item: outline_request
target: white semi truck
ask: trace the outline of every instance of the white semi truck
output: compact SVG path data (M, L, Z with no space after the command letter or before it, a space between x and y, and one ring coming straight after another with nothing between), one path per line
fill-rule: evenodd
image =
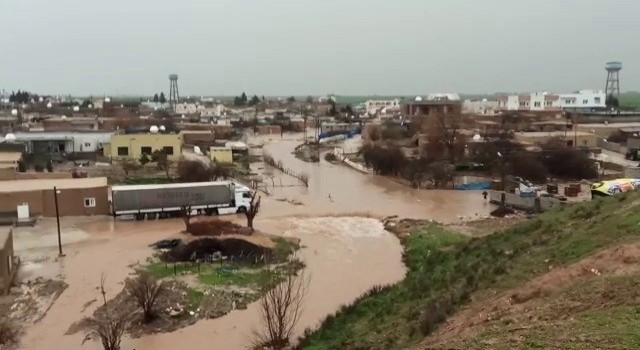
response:
M189 207L193 211L209 215L220 215L246 212L251 207L251 191L248 187L229 181L217 181L215 182L181 183L153 185L123 185L111 187L111 195L112 215L115 217L123 215L132 215L138 220L173 217L179 216L182 210Z

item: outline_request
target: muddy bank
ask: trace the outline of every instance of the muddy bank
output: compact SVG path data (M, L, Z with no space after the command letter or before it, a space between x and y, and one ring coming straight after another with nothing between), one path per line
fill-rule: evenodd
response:
M342 305L350 303L357 297L373 286L394 283L403 278L405 270L401 260L401 249L397 238L385 231L380 220L354 217L339 217L335 218L321 218L263 221L261 225L281 229L286 237L300 238L302 247L297 255L306 265L306 273L310 278L309 291L305 299L304 309L295 334L300 336L305 328L315 328L324 317L338 309ZM169 349L187 347L191 349L205 349L212 345L225 349L245 349L249 343L252 331L259 328L259 309L257 303L251 303L244 311L233 311L221 318L210 320L203 320L193 325L169 334L157 334L137 339L126 340L126 346L140 350L165 348Z
M97 319L105 319L109 312L126 310L129 323L126 332L128 337L135 338L156 333L172 332L196 323L199 319L211 319L223 316L236 308L241 309L246 308L246 304L256 299L253 293L219 290L208 290L201 292L193 291L185 282L173 280L164 281L164 287L156 302L156 317L148 323L143 322L142 312L135 300L126 290L121 291L115 298L108 300L106 305L102 305L94 312L93 317ZM88 320L84 319L72 325L64 335L70 335L85 332L88 325Z

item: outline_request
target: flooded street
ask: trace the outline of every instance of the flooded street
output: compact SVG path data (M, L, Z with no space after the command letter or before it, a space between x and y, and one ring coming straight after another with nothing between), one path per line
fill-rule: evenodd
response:
M279 202L265 206L264 212L272 216L306 215L310 216L351 215L379 217L397 215L404 218L431 219L446 223L456 222L462 218L471 219L489 215L492 206L485 203L479 191L431 190L416 190L385 177L372 175L365 175L346 166L327 162L321 157L321 163L307 163L296 158L292 152L294 148L302 142L302 138L289 136L282 140L277 138L265 143L264 152L271 155L274 159L282 161L287 167L309 175L309 188L301 187L299 180L275 170L270 171L274 176L273 181L267 177L270 191L273 191L271 198L279 198L299 201L305 204L293 207L286 203Z
M448 191L416 191L386 178L365 175L347 167L324 162L314 164L301 162L291 152L301 141L295 138L287 140L275 140L266 144L263 149L289 168L310 174L309 188L301 187L296 179L273 170L269 196L263 195L263 205L255 223L257 229L266 233L300 238L302 247L298 255L306 264L310 283L298 329L298 335L306 328L317 326L321 320L375 285L394 283L403 278L405 269L401 261L402 249L396 237L385 231L378 218L391 215L403 217L433 219L444 222L452 222L488 215L490 207L478 192ZM161 239L179 237L184 225L182 220L135 222L114 222L110 217L89 223L82 223L74 234L78 241L64 246L67 256L58 262L53 259L57 253L54 240L38 251L51 258L43 264L50 267L38 269L37 263L31 261L27 279L38 275L61 274L69 286L40 322L28 328L22 342L22 349L101 349L96 341L81 345L84 334L63 335L73 323L93 313L98 303L86 304L99 298L100 274L105 273L107 297L113 297L123 289L123 281L132 271L132 265L144 262L152 253L149 244ZM217 319L205 320L175 332L123 340L123 349L149 350L154 349L208 349L212 347L223 349L245 349L252 331L260 326L258 304L253 302L246 310L236 311ZM244 224L244 217L231 215L224 218ZM304 205L291 205L281 199L297 200Z

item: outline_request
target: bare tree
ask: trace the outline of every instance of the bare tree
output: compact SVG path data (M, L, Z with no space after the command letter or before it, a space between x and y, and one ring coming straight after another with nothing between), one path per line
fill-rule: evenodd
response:
M83 344L93 338L99 338L104 350L120 350L121 340L128 325L130 319L127 313L116 313L109 310L106 303L106 293L104 288L105 278L104 272L101 276L100 286L100 290L103 297L104 305L106 309L106 315L99 317L94 317L87 320L87 333L81 344Z
M129 159L126 159L122 161L121 160L120 164L125 173L125 176L129 177L129 173L141 169L141 165L137 162L133 160Z
M189 232L189 225L191 224L192 210L190 205L183 205L180 209L180 215L182 216L182 220L184 220L185 231Z
M135 300L143 312L144 321L147 322L151 321L155 316L154 306L158 298L166 289L166 285L152 276L147 272L140 270L135 278L127 281L126 290Z
M88 331L82 343L83 344L94 337L100 339L104 350L121 350L120 343L129 322L128 317L125 313L114 315L107 313L107 315L101 318L92 318L87 321L87 327Z
M198 160L188 160L184 159L179 161L177 165L177 170L178 178L183 182L204 182L211 181L212 175L209 165L206 164Z
M292 334L301 316L304 297L310 281L305 277L304 272L296 276L292 271L283 278L280 275L272 274L270 279L262 286L264 295L260 302L260 314L263 331L255 331L253 337L252 348L256 350L261 349L280 350L285 348L290 345Z
M256 200L257 191L253 191L251 195L251 201L250 208L249 208L245 211L245 215L247 220L247 226L251 229L252 233L254 229L253 226L253 221L255 217L258 213L260 208L261 200L261 196L257 196Z

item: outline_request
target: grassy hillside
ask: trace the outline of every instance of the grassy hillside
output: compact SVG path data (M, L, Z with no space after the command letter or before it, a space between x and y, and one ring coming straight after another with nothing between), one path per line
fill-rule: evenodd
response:
M301 349L403 349L415 346L433 333L444 333L443 338L424 348L495 348L544 348L565 347L557 344L577 344L578 348L598 346L625 349L640 337L633 330L640 322L632 317L640 307L639 298L631 299L632 308L626 303L609 303L611 309L590 310L586 301L583 309L566 311L578 321L561 326L548 322L544 324L549 328L530 328L528 323L514 333L504 330L512 323L519 324L517 319L494 324L497 328L478 328L471 335L462 333L448 338L440 325L453 314L471 305L489 301L522 285L537 276L564 271L561 267L576 263L602 249L640 240L640 194L629 194L567 207L547 213L505 231L481 238L469 238L429 223L413 224L412 234L403 239L408 273L404 281L393 287L375 288L352 305L343 307L335 316L327 318L319 329L306 335L299 346ZM538 297L549 301L548 312L559 310L551 306L553 298L574 300L580 283L568 288L561 287L543 292L539 288L529 297L508 297L506 304L514 299L525 304ZM594 275L596 282L584 282L586 286L606 286L614 282L624 286L640 284L640 278L601 276ZM577 329L590 331L588 346L573 338L565 343L542 339L535 335L563 336ZM552 314L545 314L541 305L541 314L534 317L552 318ZM602 327L613 319L617 325L610 327ZM484 320L482 324L490 325L492 320ZM578 271L588 270L584 265ZM482 307L478 313L487 313ZM457 327L464 330L470 327Z

